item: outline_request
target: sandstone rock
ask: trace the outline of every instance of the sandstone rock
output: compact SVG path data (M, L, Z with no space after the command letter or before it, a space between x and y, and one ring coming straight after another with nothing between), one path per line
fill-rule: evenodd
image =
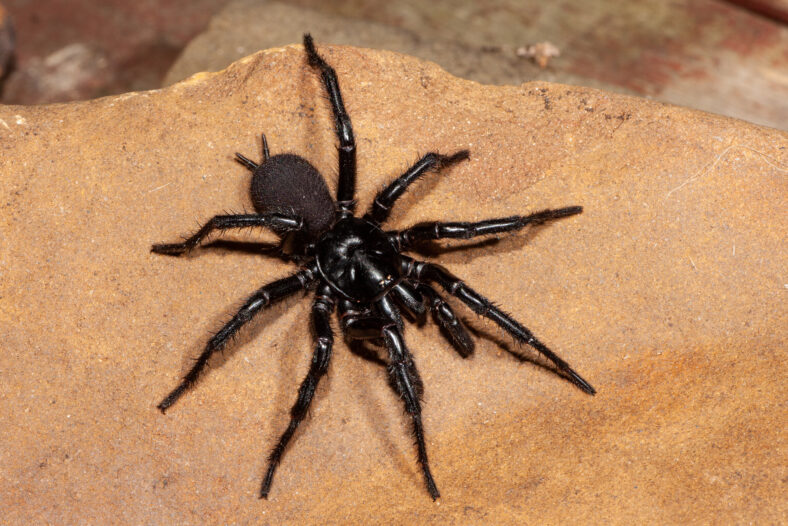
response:
M320 48L338 72L358 142L358 195L363 209L378 189L425 152L470 148L472 161L421 181L394 209L392 228L428 219L474 220L567 205L584 205L585 213L486 247L440 255L441 262L514 314L593 383L599 395L590 398L538 364L516 362L497 345L500 335L491 325L461 310L480 334L476 356L464 361L453 352L431 323L405 332L426 384L424 415L433 470L444 497L434 504L424 490L405 416L380 367L352 355L338 337L331 369L277 474L270 501L256 499L267 452L282 431L311 355L307 299L297 299L264 314L165 417L154 408L217 327L253 289L291 270L285 263L227 250L202 250L183 260L151 255L150 244L174 240L217 212L249 208L247 171L231 159L235 150L256 157L263 130L274 152L294 151L306 156L335 185L336 155L331 116L316 75L307 68L299 45L257 53L216 74L199 75L167 89L62 105L0 108L0 335L0 427L3 431L0 488L7 523L367 523L562 523L598 519L613 523L778 523L785 514L785 389L786 331L785 280L787 134L731 119L595 90L545 83L495 88L451 77L435 65L393 53L340 47ZM248 233L238 239L272 239Z

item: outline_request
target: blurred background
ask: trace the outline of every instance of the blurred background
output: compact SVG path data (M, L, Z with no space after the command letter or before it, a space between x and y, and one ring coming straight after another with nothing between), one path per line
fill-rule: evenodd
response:
M312 32L319 42L388 49L435 61L454 75L488 84L513 84L541 80L596 87L713 112L784 130L788 129L788 0L654 0L627 2L616 0L490 0L483 3L469 0L393 0L383 3L373 0L295 0L279 2L256 0L102 0L0 0L0 102L7 104L36 104L79 100L169 85L200 71L216 71L257 50L300 42L302 32Z

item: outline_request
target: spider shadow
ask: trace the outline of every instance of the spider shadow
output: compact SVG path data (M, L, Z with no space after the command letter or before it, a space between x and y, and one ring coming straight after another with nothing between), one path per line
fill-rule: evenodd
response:
M261 255L270 257L276 259L284 259L290 261L281 250L280 244L276 243L227 240L219 239L204 245L203 248L218 249L219 253L225 252L242 253L250 255Z
M547 359L529 346L512 340L502 330L499 335L491 332L485 327L483 327L477 322L481 321L464 317L462 319L463 323L475 338L488 341L494 344L520 363L528 363L551 373L569 383L574 387L578 387L566 376Z

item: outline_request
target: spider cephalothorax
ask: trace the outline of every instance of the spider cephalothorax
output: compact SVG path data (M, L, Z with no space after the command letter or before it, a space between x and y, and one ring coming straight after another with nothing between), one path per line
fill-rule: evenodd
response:
M259 288L209 342L178 386L157 406L163 413L196 381L211 356L228 342L255 314L275 302L302 290L315 290L311 314L316 344L309 371L300 387L289 425L269 456L269 466L260 491L261 498L268 495L276 468L286 447L308 409L318 383L327 370L333 345L333 335L329 319L336 307L342 332L349 342L366 340L385 348L389 383L402 399L412 422L420 462L428 491L434 500L440 496L428 466L420 403L423 388L412 356L403 339L402 308L413 318L423 317L428 310L461 357L471 355L475 343L451 307L432 286L436 284L480 315L495 322L518 342L529 345L554 364L558 372L590 395L596 391L565 362L532 335L530 331L441 266L412 258L404 254L420 242L449 238L464 239L519 230L524 227L580 213L583 208L576 206L546 210L525 216L514 216L475 222L426 222L398 231L386 231L381 228L396 200L421 176L470 158L466 149L449 156L430 152L378 193L365 216L355 217L356 148L349 116L345 110L335 72L317 52L309 34L303 37L308 63L319 71L333 111L339 144L339 176L336 202L332 199L324 179L308 161L295 154L270 155L266 139L263 135L263 161L258 164L237 153L237 160L252 172L251 195L257 214L217 215L182 243L153 245L152 252L179 256L198 246L211 232L246 227L268 227L280 236L281 257L299 264L299 271Z

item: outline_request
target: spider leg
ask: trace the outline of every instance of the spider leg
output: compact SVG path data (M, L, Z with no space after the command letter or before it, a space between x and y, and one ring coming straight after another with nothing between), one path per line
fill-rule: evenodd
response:
M403 174L378 193L364 218L381 224L388 218L391 209L396 200L403 195L409 186L429 170L438 170L469 158L469 150L461 150L449 156L433 153L426 154Z
M345 300L341 300L339 306L339 319L341 331L351 340L380 340L381 336L381 318L379 314L370 310L359 311L354 309L352 302Z
M337 193L337 204L341 212L351 216L355 208L356 147L350 118L345 109L336 73L317 52L312 37L305 33L303 42L309 65L320 70L323 83L329 99L335 119L336 133L339 140L339 175Z
M467 358L473 354L475 347L474 342L470 335L465 328L461 321L456 315L451 307L434 289L424 284L420 284L417 289L422 295L428 299L428 304L434 320L443 330L452 345L463 358Z
M406 412L411 416L418 453L418 460L421 465L428 491L434 500L440 496L430 470L427 456L421 412L420 399L423 392L423 384L419 376L412 356L405 344L400 325L398 324L397 307L385 296L376 303L377 312L370 311L358 312L347 310L344 314L340 311L342 328L351 339L381 339L388 352L387 370L389 375L389 383L394 390L404 401ZM340 303L340 310L344 308Z
M483 296L471 288L461 280L439 265L403 258L408 272L416 279L428 282L436 282L446 291L459 299L478 314L492 320L517 341L530 345L556 366L560 372L583 391L592 395L596 393L595 389L577 373L562 359L536 338L527 328L523 326L506 313L499 309Z
M168 255L178 256L187 253L198 246L200 242L215 230L222 231L235 228L260 227L267 227L279 232L299 230L303 227L303 219L277 214L241 214L237 215L216 215L206 223L193 235L181 243L163 244L156 244L151 247L151 252Z
M424 298L420 292L411 284L404 280L392 288L390 292L395 299L398 305L404 308L411 317L415 319L421 319L426 311Z
M390 379L390 384L397 394L403 399L406 411L412 417L413 430L418 452L418 460L421 465L427 489L432 499L436 500L440 496L429 467L421 415L420 399L423 392L423 385L417 371L411 354L405 344L400 328L391 320L380 329L389 357L389 363L387 368ZM382 302L388 301L385 297L379 301Z
M312 320L315 336L315 348L309 370L300 386L297 400L291 410L291 421L269 456L269 465L260 490L260 498L267 498L277 466L286 447L309 408L320 378L326 374L331 356L333 341L333 335L330 323L330 315L333 311L335 303L328 285L324 285L318 292L314 301L312 309Z
M521 229L528 225L537 225L552 220L574 215L582 212L582 206L573 206L557 209L548 209L526 216L514 216L503 218L490 219L477 222L423 222L400 231L387 232L388 236L400 250L407 250L414 244L421 241L435 240L447 238L462 239L468 239L479 236L493 234L516 231Z
M168 394L157 407L164 413L189 388L193 385L213 354L224 347L229 339L237 333L240 328L262 309L301 290L305 290L314 279L317 269L305 268L289 276L265 285L252 294L238 311L208 342L205 348L196 361L177 387Z

